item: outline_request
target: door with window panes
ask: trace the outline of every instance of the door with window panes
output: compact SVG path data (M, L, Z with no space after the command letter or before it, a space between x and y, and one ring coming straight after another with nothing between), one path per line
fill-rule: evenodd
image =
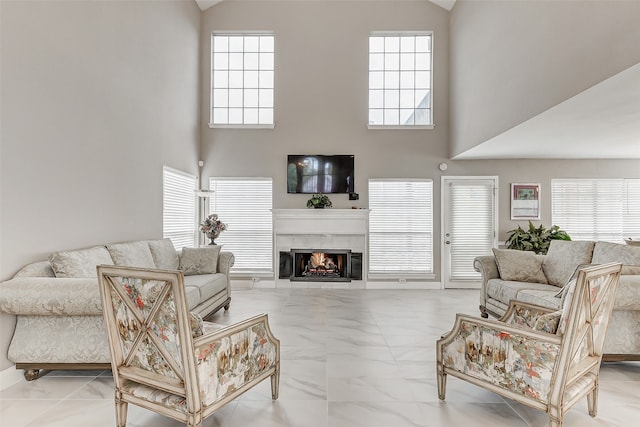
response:
M441 237L442 271L442 279L444 288L479 288L482 275L474 270L473 261L476 256L489 255L497 244L497 208L496 197L498 177L442 177L442 233Z

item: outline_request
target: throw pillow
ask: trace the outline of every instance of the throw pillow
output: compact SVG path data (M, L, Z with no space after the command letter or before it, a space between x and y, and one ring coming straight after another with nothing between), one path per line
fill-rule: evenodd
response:
M632 246L607 242L600 241L595 244L595 247L593 253L593 263L603 263L618 262L623 263L621 274L624 275L635 275L640 274L640 246Z
M582 241L571 241L553 240L543 262L543 270L549 284L561 287L567 283L577 267L581 264L586 264L591 263L594 245L594 242Z
M201 316L195 313L191 312L189 314L190 326L193 338L194 338L204 335L204 322Z
M148 243L145 241L134 241L136 242L131 242L107 245L107 248L115 265L122 266L145 268L155 268L154 262Z
M212 245L207 247L193 248L184 247L180 259L180 270L182 270L185 276L203 274L211 274L217 272L217 265L219 253L221 249L221 245Z
M500 275L503 280L526 282L547 284L547 280L542 268L543 261L544 257L535 254L534 252L509 249L498 249L494 248L493 251Z
M109 253L104 246L97 246L95 247L81 250L69 251L61 251L53 253L49 258L50 263L56 277L69 278L97 278L96 266L101 264L114 265Z
M148 241L149 248L151 252L155 266L160 269L175 270L179 269L179 258L172 241L168 238Z
M552 334L556 334L562 313L561 309L553 312L544 314L538 317L534 325L533 329L536 330L541 331Z

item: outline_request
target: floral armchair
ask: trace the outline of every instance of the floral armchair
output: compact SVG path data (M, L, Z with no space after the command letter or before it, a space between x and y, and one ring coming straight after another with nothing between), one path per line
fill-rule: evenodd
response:
M562 310L554 311L544 307L513 301L501 320L490 320L458 314L452 331L438 340L436 345L438 392L440 400L445 400L447 374L459 378L526 405L547 412L550 427L561 426L564 414L581 398L586 396L590 416L595 417L597 413L599 372L605 335L614 300L621 268L621 264L604 264L581 270L576 280L568 286Z
M115 391L116 423L118 427L125 427L129 402L180 421L188 426L201 427L204 419L224 405L267 378L271 379L272 399L278 398L280 366L280 344L270 331L266 314L226 327L204 321L198 316L187 311L182 272L177 271L107 266L98 266L98 276L104 316L109 340Z

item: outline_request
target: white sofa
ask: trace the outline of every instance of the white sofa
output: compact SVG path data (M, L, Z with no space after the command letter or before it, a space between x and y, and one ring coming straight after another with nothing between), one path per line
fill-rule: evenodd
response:
M17 323L8 351L8 358L20 369L24 369L27 380L33 380L38 377L40 369L93 369L110 367L109 349L104 325L97 279L96 266L101 264L183 271L188 309L206 319L221 308L228 309L231 299L229 271L235 261L231 252L220 252L220 245L197 248L184 248L178 253L169 239L127 242L72 251L62 251L51 254L49 260L29 264L16 273L12 279L0 283L0 312L16 315Z
M606 242L566 241L556 240L551 242L547 255L536 255L532 252L528 252L503 249L494 249L494 256L478 256L474 261L474 268L482 274L482 284L480 296L480 309L482 317L501 317L505 312L511 299L559 310L562 306L564 294L563 287L573 278L580 267L590 264L602 264L612 262L621 262L623 266L618 288L604 347L604 360L640 360L640 247L630 246Z

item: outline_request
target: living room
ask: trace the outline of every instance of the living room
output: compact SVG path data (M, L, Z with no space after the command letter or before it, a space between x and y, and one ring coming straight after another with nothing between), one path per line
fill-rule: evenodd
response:
M513 136L503 154L486 156L472 154L475 148L559 104L640 63L640 3L633 1L456 1L450 10L428 1L224 1L202 10L194 0L176 1L1 1L0 8L2 51L2 122L0 236L0 280L6 280L27 263L46 259L52 252L101 244L163 237L163 166L167 166L197 176L205 189L210 177L271 177L274 209L303 209L309 196L286 193L286 159L288 154L354 154L357 201L350 201L346 194L331 196L334 208L368 208L367 181L382 178L412 178L433 180L433 242L442 241L440 179L444 176L499 176L498 238L503 241L508 230L524 222L510 220L510 182L541 183L541 223L551 225L551 180L562 178L640 178L638 139L618 134L625 123L600 124L610 135L594 147L584 142L581 129L556 134L551 146L559 150L570 146L574 154L558 156L542 140L537 155L520 155L519 138ZM368 36L375 31L417 31L433 31L433 129L367 129ZM210 128L210 47L212 31L272 31L276 37L274 129ZM0 329L0 370L13 369L6 353L16 319L3 313ZM433 245L434 284L441 281L441 257L438 244ZM615 145L627 147L624 154L613 154ZM446 173L439 169L440 163L447 163Z

